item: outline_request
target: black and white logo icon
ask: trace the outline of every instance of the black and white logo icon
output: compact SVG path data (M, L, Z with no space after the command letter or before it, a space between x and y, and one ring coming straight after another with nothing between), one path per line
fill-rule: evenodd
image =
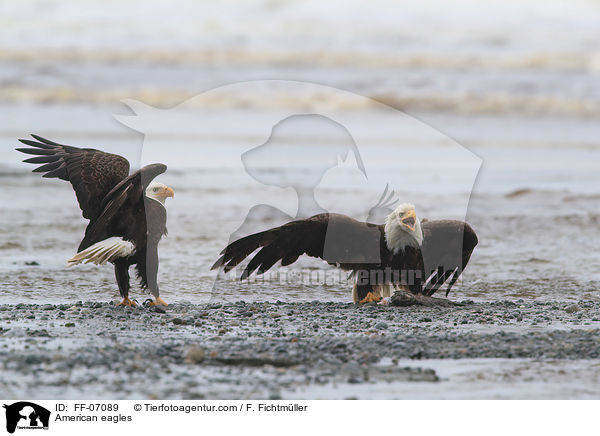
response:
M10 434L14 433L16 429L28 429L48 429L50 416L51 412L45 408L34 403L22 401L8 405L4 405L6 417L6 429Z

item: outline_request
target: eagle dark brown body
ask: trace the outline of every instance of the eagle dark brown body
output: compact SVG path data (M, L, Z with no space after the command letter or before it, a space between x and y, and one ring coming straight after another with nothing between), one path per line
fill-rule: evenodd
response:
M32 134L36 141L24 139L19 141L33 148L18 148L21 152L37 156L25 160L24 162L42 165L32 171L43 172L44 178L57 178L71 182L84 218L90 219L84 237L79 246L78 255L68 262L77 263L83 261L101 263L108 261L114 264L116 277L124 304L134 304L128 297L130 287L128 268L135 264L142 287L151 292L159 304L167 304L160 298L157 280L158 266L158 244L162 236L166 234L166 210L162 202L147 195L146 191L155 177L165 172L167 168L164 164L147 165L129 176L129 162L123 157L93 149L80 148L59 144ZM172 196L172 188L165 187L165 196ZM112 245L102 246L103 241L117 241Z
M280 260L283 267L292 264L303 254L324 260L331 265L353 272L355 277L355 301L362 301L370 293L378 294L375 288L387 284L401 286L415 294L432 295L451 277L450 288L463 271L477 242L476 234L469 225L461 221L426 221L422 223L423 237L422 245L405 245L394 250L390 250L386 236L386 225L361 222L341 214L320 214L309 218L293 221L275 228L247 236L231 243L221 252L221 256L211 268L223 267L228 273L256 250L260 249L243 270L240 279L245 279L253 273L262 274Z

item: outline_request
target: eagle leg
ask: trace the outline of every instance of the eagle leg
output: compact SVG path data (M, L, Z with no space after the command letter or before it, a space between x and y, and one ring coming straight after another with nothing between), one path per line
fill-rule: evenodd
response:
M155 300L148 303L149 306L156 306L160 305L164 306L168 306L168 305L162 298L157 296Z
M147 248L147 254L142 262L138 262L138 266L140 273L140 277L142 281L142 286L146 287L155 298L155 300L148 303L149 306L169 306L159 295L159 287L157 281L157 276L159 263L157 247L157 243L154 243Z
M358 302L361 304L372 302L379 302L381 299L382 298L376 295L372 292L368 292L367 296Z
M120 306L135 307L137 304L132 300L127 297L124 297L123 301L121 301L118 305Z
M117 261L114 263L115 267L115 274L119 289L120 294L123 299L119 304L119 306L135 307L136 303L128 297L130 286L129 279L130 279L128 270L130 266L126 263L121 261Z

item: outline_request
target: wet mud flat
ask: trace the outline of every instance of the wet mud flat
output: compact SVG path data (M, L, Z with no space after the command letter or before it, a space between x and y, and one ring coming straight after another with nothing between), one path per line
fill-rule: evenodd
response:
M30 304L0 305L0 398L118 399L123 398L175 399L400 398L600 398L600 301L561 302L515 301L477 302L466 300L453 305L401 307L328 302L216 303L202 304L180 303L158 310L141 306L133 308L116 307L115 302L78 302L74 304Z

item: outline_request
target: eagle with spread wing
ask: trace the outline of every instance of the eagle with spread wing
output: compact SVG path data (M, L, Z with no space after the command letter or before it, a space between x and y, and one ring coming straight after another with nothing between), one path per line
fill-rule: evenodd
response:
M359 221L345 215L330 213L319 214L309 218L292 221L284 225L238 239L223 249L220 258L213 264L212 269L223 267L225 274L235 268L254 252L259 250L243 269L240 279L248 278L252 273L263 274L279 261L283 267L292 264L303 254L324 260L329 264L352 272L354 276L353 301L362 303L378 301L383 297L390 296L394 287L416 294L432 296L444 283L448 283L446 296L464 270L478 241L474 231L467 222L451 220L418 220L413 204L400 205L387 216L385 224L375 224Z
M88 148L81 148L60 144L33 134L35 140L23 139L18 140L29 147L16 149L20 152L35 156L24 160L28 164L43 164L32 171L41 172L45 178L57 178L70 182L75 192L83 217L89 220L84 236L75 255L67 261L69 265L92 262L98 264L112 263L122 300L120 305L135 306L135 302L129 298L130 282L129 267L135 265L143 289L147 289L154 297L152 305L168 305L160 296L157 278L159 264L158 245L162 236L167 234L165 199L175 195L172 188L153 181L155 177L167 171L166 165L159 163L148 165L129 175L130 165L125 157Z

